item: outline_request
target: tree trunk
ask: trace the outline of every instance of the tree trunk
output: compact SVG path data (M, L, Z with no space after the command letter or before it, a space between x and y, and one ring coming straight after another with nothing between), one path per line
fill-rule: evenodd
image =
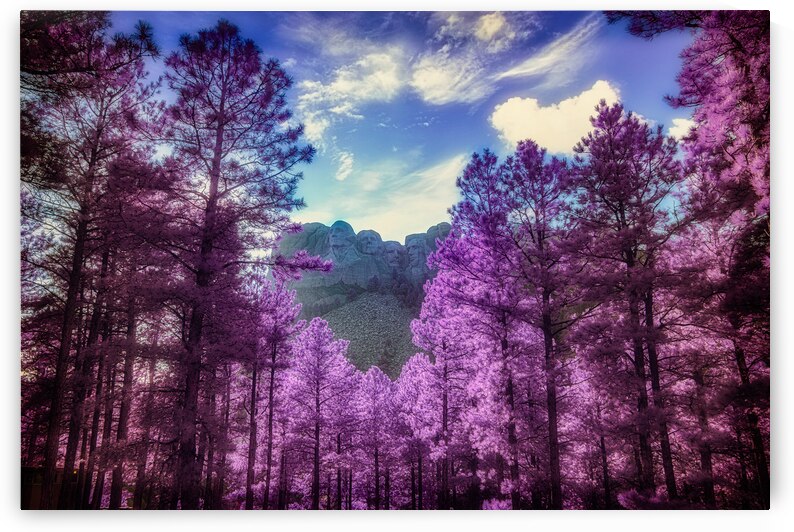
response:
M753 460L755 467L756 476L758 479L758 488L761 499L761 504L764 509L769 508L769 469L767 465L766 454L764 447L764 440L758 427L758 416L752 412L747 412L747 425L750 432L750 439L753 443ZM736 359L736 365L739 370L739 377L743 386L749 386L750 382L750 372L747 367L747 361L745 357L744 350L738 340L733 339L733 352ZM739 329L738 324L732 322L732 325L738 337Z
M213 510L215 502L214 497L215 493L213 481L215 458L216 434L209 430L207 432L207 458L206 463L207 465L204 484L204 496L203 494L204 503L203 508L206 510ZM211 382L210 389L208 411L210 416L214 421L216 414L216 371L214 367L209 372Z
M332 502L331 493L332 489L331 484L331 471L326 472L326 510L332 510Z
M740 382L744 385L748 385L750 383L749 372L746 362L746 358L744 350L736 339L733 340L734 354L740 378ZM735 328L735 334L738 334L738 328Z
M551 488L551 509L557 510L562 509L561 475L558 427L557 402L556 367L556 362L550 305L550 295L547 289L543 290L543 301L542 322L544 341L546 393L548 428L549 469Z
M228 445L225 441L221 448L221 457L219 465L217 488L214 495L215 506L219 509L223 509L223 498L225 493L227 452ZM231 390L231 373L228 363L225 368L226 384L224 395L224 427L228 427L230 418Z
M642 461L640 457L640 451L638 445L632 445L633 456L638 483L641 485L643 477L643 470Z
M320 384L318 379L316 383L315 396L315 413L314 436L313 463L312 490L312 505L311 509L315 510L319 510L320 489L320 438L321 434L320 419Z
M188 348L184 362L185 370L185 387L183 407L180 426L179 449L179 464L178 473L180 497L182 504L182 509L198 509L198 484L199 474L197 470L196 455L197 417L198 390L200 382L200 361L201 355L199 347L204 312L198 305L192 313L189 331Z
M341 510L343 503L342 478L342 471L341 467L337 467L336 472L336 510Z
M390 468L387 466L385 474L384 485L384 510L390 510L391 487L390 482Z
M198 446L196 458L196 470L199 476L199 482L198 493L200 498L204 497L201 491L205 459L208 443L208 428L206 424L206 420L200 415L201 419L197 434Z
M744 446L742 442L742 433L740 429L736 427L737 458L740 468L740 479L739 490L741 494L741 509L750 509L751 507L748 495L749 495L749 482L747 472L746 459L744 451Z
M81 444L77 484L76 491L72 495L72 504L69 509L80 509L81 499L86 481L85 475L86 471L87 445L89 437L88 429L85 425L82 429Z
M767 460L762 437L758 424L758 416L751 412L747 417L749 425L751 438L753 445L753 452L761 500L761 505L762 509L769 509L770 503L769 493L770 487L770 480Z
M457 494L457 486L453 484L451 490L451 509L456 510L454 509L459 509ZM455 469L454 462L453 463L451 460L449 470L454 479Z
M89 216L88 210L84 207L80 212L80 220L76 229L75 242L67 288L67 292L61 329L59 349L56 356L55 367L55 372L47 425L47 436L45 445L44 468L41 498L41 509L50 509L55 507L54 493L60 441L62 412L68 360L71 352L72 338L76 315L78 294L82 275L82 271Z
M336 471L337 491L337 502L336 509L341 511L342 507L342 471L341 464L338 462ZM341 433L337 433L336 442L336 448L337 456L341 456Z
M612 505L612 499L610 485L610 479L608 465L606 447L603 432L600 436L599 440L601 456L602 476L604 495L605 509L611 509Z
M80 495L80 509L90 509L90 498L92 483L92 479L97 458L97 446L99 431L99 425L102 409L103 387L106 383L105 378L106 367L109 363L106 352L106 347L110 334L110 325L107 310L104 316L102 328L102 337L98 355L98 367L96 373L96 385L95 389L90 442L88 452L88 461L85 474L86 479L83 487L83 491Z
M639 481L641 489L646 492L653 492L655 488L652 451L650 441L650 432L648 414L649 403L646 384L647 380L645 368L645 361L642 338L640 333L643 329L640 324L639 301L636 292L632 291L629 296L629 314L631 326L634 332L632 342L636 384L638 396L637 405L639 419L637 429L639 441L639 450L641 467Z
M449 373L447 360L445 355L442 374L443 378L442 399L442 438L444 445L444 455L441 461L441 479L438 500L438 509L449 509L449 446L448 442L449 422ZM445 342L442 348L446 348Z
M601 458L602 478L604 493L604 509L612 509L612 501L609 470L608 465L608 459L603 428L601 425L601 409L600 405L597 405L597 413L599 425L599 445Z
M154 400L154 382L157 358L152 354L149 361L147 380L148 388L142 422L142 437L137 459L136 474L136 480L133 497L133 509L142 509L144 492L147 484L146 477L146 470L149 448L149 441L151 437L151 419L153 414ZM154 347L158 346L159 326L155 331Z
M249 435L248 456L246 480L246 492L245 509L249 510L253 509L253 485L257 445L257 423L256 416L257 412L258 396L257 390L258 366L256 359L253 364L252 373L252 380L250 396L249 415Z
M704 379L703 370L699 368L693 372L693 379L696 385L696 393L697 413L700 435L698 446L699 450L702 481L701 486L704 504L709 509L714 509L716 505L713 476L712 459L712 452L707 439L708 427L708 421L704 393Z
M753 458L761 501L763 509L768 509L770 500L769 496L770 480L765 448L763 443L763 439L758 424L758 416L752 412L748 412L746 418L748 428L753 446ZM738 341L733 339L734 353L742 385L745 386L750 386L750 377L744 350ZM740 328L737 323L731 323L737 336Z
M180 482L178 477L177 477L179 465L177 461L176 468L177 468L174 472L172 486L171 484L170 498L168 501L168 505L165 509L174 510L179 509L180 486Z
M500 321L503 328L503 335L500 342L503 367L506 375L506 394L508 410L508 420L507 424L508 446L510 452L509 463L509 467L511 482L511 506L513 510L518 510L521 508L520 485L518 458L518 444L515 417L515 406L513 378L508 359L509 344L506 336L507 324L506 316L503 314Z
M418 452L417 473L417 508L422 511L423 508L423 457L421 447Z
M212 162L209 174L210 179L207 203L202 231L198 266L196 275L197 299L192 306L187 346L183 363L185 370L185 387L182 417L180 426L179 457L180 496L183 509L198 509L200 485L200 472L197 467L196 458L196 430L198 421L198 397L200 382L200 370L202 354L201 341L203 330L203 322L207 311L205 298L213 273L212 259L215 237L217 213L218 191L221 169L221 160L223 148L224 125L221 119L217 127ZM221 94L218 115L222 119L224 115L225 94Z
M410 478L411 482L411 510L417 510L416 488L416 484L415 467L413 462L411 462Z
M69 428L66 452L64 462L64 473L74 470L78 442L83 421L84 405L92 372L91 362L87 357L92 351L98 339L105 291L105 281L108 271L109 253L107 249L102 256L99 281L96 295L89 324L89 330L85 348L77 350L74 368L74 385L72 405L70 411ZM58 505L58 509L69 509L74 508L74 495L71 482L62 482ZM78 488L82 481L78 480ZM84 465L81 461L81 471Z
M277 345L274 341L271 352L271 359L268 392L268 425L267 448L266 459L265 482L265 488L263 508L268 510L270 506L270 492L272 464L273 444L274 403L276 356L277 358Z
M206 464L207 464L204 483L204 501L203 510L213 510L214 500L213 480L214 466L215 439L214 435L208 432L207 437L207 448L208 446ZM214 404L214 396L212 401Z
M678 499L669 434L667 423L664 397L661 390L658 360L656 345L656 328L654 322L653 297L653 289L649 288L645 296L646 343L653 395L653 401L657 417L663 468L665 476L665 482L669 499Z
M352 510L353 490L353 471L351 466L348 470L348 510Z
M119 509L122 503L123 477L124 465L128 451L128 427L132 404L132 387L134 366L137 345L136 334L136 323L135 296L130 294L127 311L126 349L124 364L124 377L121 392L121 404L117 429L116 444L119 454L112 475L109 509Z
M335 510L341 510L343 505L342 476L342 471L341 467L337 467L336 472L336 503Z
M379 450L376 444L374 452L374 464L375 486L375 509L380 510L381 499L380 494L380 481L379 458Z
M470 483L469 489L467 491L467 498L470 509L482 509L483 495L480 483L476 480ZM476 478L479 467L479 461L476 455L469 460L469 469L472 478Z
M441 478L442 476L441 468L443 460L443 456L442 459L435 462L435 479L436 499L436 509L442 509L443 507L441 486L442 482Z
M115 366L115 356L112 354L106 370L105 379L107 383L107 390L105 391L104 414L102 441L100 449L99 467L91 503L92 509L100 509L103 495L109 448L112 431L112 427L114 403L116 371Z
M280 454L279 479L279 483L277 507L280 510L286 509L288 504L287 497L287 483L286 460L286 453L283 447Z

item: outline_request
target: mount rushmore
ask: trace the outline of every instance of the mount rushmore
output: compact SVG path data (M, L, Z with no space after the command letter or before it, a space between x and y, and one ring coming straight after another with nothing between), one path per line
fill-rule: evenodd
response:
M279 248L281 254L289 257L300 249L333 262L331 272L307 272L301 280L291 283L302 306L302 315L306 318L320 316L327 320L334 330L336 336L350 341L349 357L361 370L375 364L392 376L396 376L403 362L418 349L411 342L410 321L417 316L423 295L423 286L432 274L427 265L427 257L450 232L450 225L444 222L431 227L426 232L408 235L403 245L396 241L384 241L378 232L368 229L356 232L347 221L338 220L329 227L321 223L304 223L302 232L284 235Z

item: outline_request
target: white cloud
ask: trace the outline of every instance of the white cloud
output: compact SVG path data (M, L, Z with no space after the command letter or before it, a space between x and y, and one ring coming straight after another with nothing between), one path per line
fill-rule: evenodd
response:
M479 40L487 42L494 38L501 30L507 26L507 22L503 14L497 12L484 15L478 19L476 27L475 35Z
M331 126L331 120L318 111L312 111L304 110L301 114L302 122L304 126L304 134L307 140L318 145L322 143L326 130Z
M338 163L338 167L334 178L339 181L343 181L349 177L353 170L354 161L354 157L353 153L343 151L336 155L335 159Z
M336 71L335 79L327 87L328 92L334 96L340 96L360 102L367 101L389 101L397 94L402 87L402 73L403 67L401 59L402 53L399 49L393 48L384 52L367 54L359 59L352 65L342 67Z
M491 52L496 52L506 49L516 37L517 33L509 23L503 14L499 12L482 15L477 21L474 34L477 39L483 42L487 43L487 50Z
M603 17L599 14L591 14L584 18L571 30L548 44L523 62L497 75L496 79L515 77L542 76L547 76L546 85L562 86L575 79L576 73L595 51L594 39L603 24Z
M603 99L610 104L619 101L619 91L606 81L599 80L590 88L575 96L544 107L535 98L511 98L495 107L490 119L491 125L498 131L501 138L512 148L520 140L531 139L552 153L572 153L572 148L591 128L589 117L593 115L595 106Z
M678 140L680 140L689 134L691 128L695 127L696 123L690 119L682 118L672 118L672 125L668 129L668 135Z
M477 55L473 52L455 53L449 45L445 45L435 53L424 54L414 65L411 85L425 102L436 105L441 105L455 102L470 103L478 100L490 93L494 89L484 74L484 69Z
M362 119L361 106L371 102L387 102L393 99L405 85L403 52L399 48L391 47L378 52L366 54L354 61L334 69L328 82L305 80L298 84L299 93L297 105L298 116L304 124L307 139L325 149L325 133L335 123L342 119Z

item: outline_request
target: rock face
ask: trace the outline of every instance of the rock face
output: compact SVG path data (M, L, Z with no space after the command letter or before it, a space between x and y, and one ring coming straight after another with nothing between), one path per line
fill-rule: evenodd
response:
M285 235L280 244L279 252L289 257L300 249L333 262L332 272L310 272L292 285L303 307L302 314L307 318L319 316L327 319L337 335L350 341L349 356L360 369L365 370L372 365L377 365L393 377L397 375L404 361L416 351L411 342L410 321L417 316L423 295L422 287L432 274L426 265L428 255L435 250L437 240L443 240L450 233L449 223L441 223L428 229L426 233L407 235L404 245L394 241L383 241L379 233L368 229L356 233L350 224L340 220L328 227L320 223L305 224L301 233Z

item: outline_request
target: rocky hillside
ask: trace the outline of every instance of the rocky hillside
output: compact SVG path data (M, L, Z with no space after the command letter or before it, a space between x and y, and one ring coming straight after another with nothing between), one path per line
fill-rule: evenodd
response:
M396 296L389 294L366 292L354 300L325 314L323 318L328 321L336 336L350 341L348 356L358 369L366 371L371 366L376 365L393 378L397 377L403 364L417 349L412 343L410 325L416 314L414 310L404 305Z

